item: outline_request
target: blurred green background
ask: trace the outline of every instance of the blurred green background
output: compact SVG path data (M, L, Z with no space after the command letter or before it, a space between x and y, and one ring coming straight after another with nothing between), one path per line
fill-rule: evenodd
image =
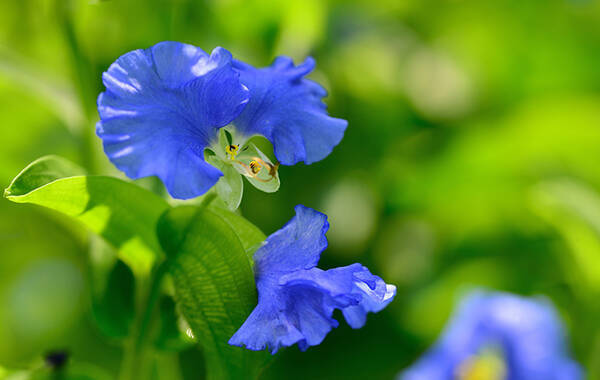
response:
M298 202L325 212L331 217L330 244L321 261L323 268L361 262L398 288L397 298L384 312L370 317L366 327L355 332L342 323L321 345L301 354L296 347L284 350L264 373L264 379L389 379L412 362L436 339L458 297L473 286L484 286L529 295L546 295L554 301L567 325L574 356L586 367L590 379L600 379L600 88L600 2L580 0L481 1L451 0L280 0L128 0L4 0L0 2L0 185L3 189L26 164L45 154L58 154L79 163L95 174L120 175L102 155L100 140L94 136L95 99L102 90L101 74L120 54L164 40L188 42L209 51L220 45L254 65L263 66L282 53L299 61L312 54L318 65L311 77L327 87L330 114L350 121L344 140L325 161L280 169L282 187L276 194L264 194L247 185L240 211L268 234L281 227L291 216ZM72 366L90 379L111 379L118 373L122 352L110 323L112 309L126 309L132 298L124 291L117 300L101 296L109 284L130 281L125 267L108 282L97 252L111 249L63 217L40 208L0 201L0 379L13 369L39 367L43 354L56 349L70 352ZM202 379L202 355L196 348L171 349L156 354L155 379ZM142 180L141 185L156 187L156 181Z

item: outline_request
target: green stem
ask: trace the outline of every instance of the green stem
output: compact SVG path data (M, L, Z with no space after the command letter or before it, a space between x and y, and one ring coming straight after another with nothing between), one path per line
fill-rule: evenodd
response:
M146 373L150 367L148 361L147 349L149 337L151 336L150 329L152 320L156 310L157 302L160 296L162 280L168 269L167 261L163 261L156 269L150 277L150 284L143 279L139 279L138 285L141 290L138 294L138 310L136 319L132 328L132 333L125 345L124 356L119 377L120 380L131 380L143 378L148 378Z
M212 201L214 201L217 196L216 192L211 189L211 191L206 194L202 200L199 206L199 207L204 208L209 206Z
M157 302L160 296L162 281L168 270L168 265L167 261L163 261L158 267L154 275L145 304L145 309L140 321L139 332L135 341L136 350L139 351L143 348L145 342L145 338L147 338L149 329Z
M151 366L149 362L148 347L148 342L151 335L151 327L153 318L157 309L157 305L161 290L162 281L169 268L169 261L164 259L153 271L149 278L150 282L148 285L147 277L138 277L138 287L139 291L136 297L138 299L137 316L133 326L131 335L125 345L124 356L119 376L119 380L129 380L150 378L148 372ZM216 194L212 192L205 196L198 208L201 209L209 206L212 201L216 198Z

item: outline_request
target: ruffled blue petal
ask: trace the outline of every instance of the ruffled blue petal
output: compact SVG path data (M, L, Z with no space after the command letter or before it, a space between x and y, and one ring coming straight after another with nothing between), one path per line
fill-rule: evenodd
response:
M352 327L356 328L364 325L367 312L376 312L384 308L392 299L395 294L395 287L384 283L380 278L371 274L364 266L357 264L325 271L315 267L321 252L327 244L324 234L328 226L324 215L303 206L296 206L297 215L283 228L267 238L267 243L255 253L255 265L256 281L259 295L258 304L246 321L228 342L233 345L245 346L249 349L260 350L267 348L274 354L281 346L289 346L297 343L301 350L320 344L331 329L338 326L338 322L332 318L334 309L341 309Z
M319 260L321 252L327 247L327 241L325 234L329 228L329 224L325 215L314 210L298 204L295 208L296 215L281 229L269 236L262 247L254 253L255 271L259 276L264 273L281 272L288 272L300 269L309 269L315 267Z
M170 194L175 198L187 199L201 195L214 185L222 174L219 170L204 161L204 150L216 136L216 130L230 122L240 114L248 101L248 91L239 81L239 74L233 70L231 53L221 48L216 48L210 56L198 47L175 42L161 42L148 49L132 51L118 58L103 75L103 82L107 90L98 97L98 107L100 120L97 125L97 134L103 140L104 150L111 162L129 177L135 179L156 174L162 180Z
M480 353L482 349L492 347L500 349L506 363L508 380L535 379L564 380L576 380L584 378L582 368L569 356L563 327L551 304L543 300L532 299L501 293L474 292L463 301L436 345L410 368L401 374L400 380L415 380L429 378L434 374L440 379L454 379L458 367L466 360Z
M279 294L276 286L269 286L262 282L259 288L259 301L257 306L243 324L229 341L229 344L239 346L246 346L247 349L258 351L267 348L274 354L281 346L289 346L304 339L303 333L287 319L287 313L282 312L285 308L285 299L283 295Z
M283 275L279 279L279 285L285 288L294 289L318 289L327 295L326 303L333 308L343 309L352 305L357 305L361 300L361 295L353 293L354 280L354 273L358 268L363 267L359 264L354 264L346 267L337 268L325 271L318 268L313 268L309 270L299 270Z
M298 343L300 348L304 350L310 346L320 344L331 329L338 326L338 322L332 318L333 306L328 293L322 289L309 286L278 286L276 277L258 278L257 284L259 295L258 305L240 328L228 342L233 345L242 346L252 350L261 350L268 348L274 355L280 347L289 346Z
M360 300L358 304L349 306L342 310L344 316L348 324L354 329L361 328L366 322L366 317L369 312L375 313L380 311L388 305L393 299L396 293L396 286L387 284L379 277L371 274L366 267L362 266L361 270L354 274L354 279L353 294L360 295Z
M251 99L244 111L234 122L237 131L242 135L249 136L257 134L263 135L273 144L275 156L283 165L292 165L302 161L309 165L326 157L341 140L347 125L347 121L328 116L325 104L320 100L328 94L320 85L303 77L313 70L315 63L309 56L300 66L295 66L289 57L278 57L270 67L258 69L239 61L234 61L234 66L240 73L240 80L250 89Z
M341 309L346 320L351 327L356 329L365 325L367 312L378 312L387 306L393 299L396 293L396 287L385 283L380 277L371 274L368 269L360 264L352 264L352 265L324 271L316 268L306 271L296 271L280 277L279 282L281 286L294 286L303 285L320 289L328 294L330 302L334 308Z

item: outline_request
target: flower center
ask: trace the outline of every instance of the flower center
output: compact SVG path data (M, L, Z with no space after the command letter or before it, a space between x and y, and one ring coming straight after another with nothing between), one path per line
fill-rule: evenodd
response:
M213 142L207 149L207 158L212 162L209 162L221 170L227 171L226 176L233 176L236 172L248 178L248 179L253 186L263 191L270 192L276 191L279 187L278 169L279 165L278 163L273 164L269 158L257 148L253 140L241 135L237 134L235 128L220 128L217 140ZM235 169L235 172L230 171L228 167Z
M260 171L262 167L262 165L258 162L254 160L252 160L249 164L249 166L253 174L258 174Z
M503 359L496 351L487 351L477 355L471 356L465 360L458 366L455 377L456 380L506 380L506 367Z
M225 150L231 160L234 160L239 152L239 144L230 144L225 147Z

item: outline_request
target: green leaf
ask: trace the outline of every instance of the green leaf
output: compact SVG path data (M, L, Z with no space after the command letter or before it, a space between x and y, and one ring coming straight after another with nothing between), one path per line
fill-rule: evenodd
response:
M97 325L102 333L113 338L123 338L128 336L135 312L134 310L135 300L134 290L135 284L134 276L130 268L118 259L108 276L106 287L98 297L93 297L92 302L92 312Z
M25 168L12 182L9 187L4 192L4 197L24 195L34 189L61 178L76 176L86 174L84 169L65 159L57 156L49 155L40 158L34 161Z
M243 181L241 176L231 165L226 163L220 158L214 155L212 155L207 157L207 162L216 167L223 172L223 176L219 180L215 186L218 195L226 204L230 210L236 210L239 206L241 202L243 193Z
M158 333L154 341L154 345L158 350L165 351L181 351L189 347L193 344L193 340L183 331L182 325L186 324L177 312L175 303L171 297L164 295L159 299L159 307L160 311L158 315Z
M252 257L257 248L266 240L266 236L260 229L243 217L239 215L220 208L211 204L209 208L224 221L234 230L242 245L251 263L253 261Z
M155 234L158 218L169 206L165 200L139 186L115 178L102 176L82 176L80 171L73 165L58 157L48 156L35 161L23 170L4 192L6 198L17 203L30 203L53 209L76 219L101 236L118 249L120 258L131 267L135 274L147 274L161 250Z
M242 324L256 304L257 298L252 268L243 245L231 225L219 216L228 211L217 211L203 207L193 207L187 206L170 210L159 220L158 231L159 239L168 257L175 290L176 300L183 315L203 349L206 358L208 379L248 379L255 378L271 355L265 352L255 352L229 345L228 340Z

